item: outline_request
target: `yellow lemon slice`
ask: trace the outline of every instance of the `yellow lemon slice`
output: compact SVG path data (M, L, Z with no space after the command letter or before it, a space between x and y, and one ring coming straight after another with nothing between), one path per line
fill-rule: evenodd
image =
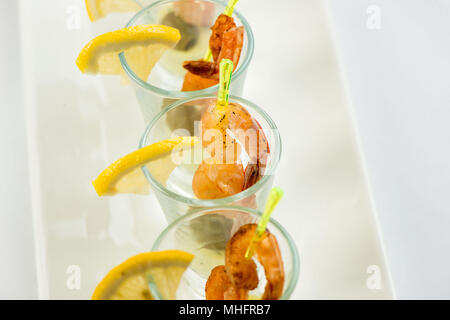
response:
M175 299L176 291L179 285L180 280L184 272L191 262L194 256L184 251L170 250L169 251L151 252L139 254L130 258L110 271L97 286L92 297L93 300L154 300L148 287L148 279L151 277L159 292L164 299Z
M119 193L124 193L147 194L149 190L149 185L140 167L146 165L152 174L159 182L164 183L170 174L177 166L177 158L172 156L176 152L182 153L186 148L192 146L198 142L198 137L176 137L178 138L164 140L139 149L121 158L113 163L100 173L100 174L92 183L96 191L99 196L108 195L113 195Z
M124 51L127 62L132 70L142 79L145 81L148 77L153 67L165 51L169 48L173 47L180 39L180 32L176 29L168 26L160 25L137 25L106 33L99 36L90 41L80 52L76 60L76 64L81 72L91 74L103 74L107 75L118 74L123 74L123 71L118 54Z
M106 16L111 13L135 12L140 11L141 7L136 0L85 0L86 9L91 22L98 20Z

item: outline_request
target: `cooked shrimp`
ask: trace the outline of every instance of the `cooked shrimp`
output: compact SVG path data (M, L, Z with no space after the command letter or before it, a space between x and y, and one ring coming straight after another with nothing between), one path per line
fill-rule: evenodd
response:
M219 77L219 64L222 59L228 59L232 60L234 65L234 70L237 67L239 60L242 48L243 40L243 28L239 27L228 31L223 34L222 41L221 49L217 57L214 61L197 60L189 61L185 61L182 66L191 73L209 79L213 79L218 81Z
M225 107L217 107L213 105L206 108L201 117L202 131L202 145L213 158L203 161L195 173L192 183L193 192L199 199L216 199L234 195L250 187L258 181L263 173L269 150L267 140L263 131L259 125L245 108L237 104L230 103ZM240 158L243 149L249 158L245 168Z
M192 188L195 195L200 199L214 199L223 198L238 193L243 190L245 176L242 164L238 163L226 164L221 164L214 163L214 159L205 159L199 166L194 175L192 183Z
M217 18L214 24L211 28L212 33L211 34L209 42L209 46L211 50L212 56L214 61L218 61L219 55L223 47L223 38L225 33L235 29L236 25L233 18L224 14L220 14Z
M216 64L219 64L222 59L228 59L232 60L234 65L235 70L239 62L244 40L244 29L241 25L241 27L235 27L227 31L223 34L222 43L219 54L217 59Z
M223 14L220 14L215 23L211 28L212 32L209 43L213 58L213 61L197 60L184 62L183 67L188 71L185 76L182 88L182 91L189 91L205 89L218 83L219 73L219 64L222 59L229 59L233 61L234 69L238 65L243 45L244 30L243 27L236 27L233 18ZM210 80L206 81L198 79L198 77ZM194 81L198 83L193 84Z
M247 224L242 226L238 232L231 238L226 247L226 270L231 279L232 283L239 288L246 287L244 288L252 287L248 285L249 281L254 285L252 276L256 271L256 265L254 268L245 257L245 253L256 230L257 224ZM276 238L267 229L262 238L258 244L255 251L257 259L264 269L267 282L262 299L265 300L272 300L279 299L282 295L284 283L284 268L280 250ZM249 275L250 280L242 275Z
M181 92L182 91L195 91L204 89L215 85L219 83L218 79L214 79L204 78L200 76L194 74L190 72L187 72L185 76L182 88Z
M225 266L220 266L213 269L208 280L205 290L207 299L226 299L225 292L237 292L239 297L246 296L248 291L256 288L259 282L256 265L254 261L245 259L245 253L256 230L257 224L247 224L240 227L240 228L227 243L225 255ZM280 250L275 236L266 230L255 251L256 257L264 269L265 275L267 282L262 296L262 300L275 300L281 297L283 290L285 273ZM225 278L224 269L227 276Z
M227 243L225 254L225 265L227 273L235 286L241 288L248 290L252 290L257 287L259 282L256 265L254 261L250 259L249 260L245 259L245 253L248 247L256 229L252 227L254 224L247 224L240 227L240 228Z
M237 67L239 60L242 48L243 40L243 27L234 28L224 33L222 39L222 44L221 49L218 55L217 60L211 61L200 60L186 61L183 63L183 67L189 72L200 76L204 78L218 80L219 76L219 64L222 59L228 59L232 60L234 65L234 70Z
M194 175L192 186L194 194L201 199L213 199L226 197L240 192L250 187L257 182L262 174L260 169L264 170L267 157L269 151L267 141L263 131L259 125L242 106L230 103L227 107L218 108L214 105L210 106L203 114L201 119L203 134L203 147L208 147L215 164L202 162ZM238 64L243 44L244 28L236 26L233 18L221 13L211 28L212 32L209 44L214 61L197 60L184 62L183 67L188 70L185 76L182 89L184 91L200 90L209 87L218 83L219 73L219 64L222 59L231 59L235 69ZM246 150L249 160L245 167L240 162L241 149ZM219 135L210 135L213 130L219 130ZM246 142L256 137L257 143Z
M248 291L243 289L239 289L234 286L231 281L227 274L224 266L222 265L216 267L212 270L205 287L205 295L207 300L246 300L248 297Z
M217 68L217 64L214 63L209 61L201 60L195 60L193 61L185 61L183 64L183 68L184 68L189 71L189 73L200 76L200 77L208 79L212 79L218 81L219 79L219 74Z
M274 235L267 232L267 236L262 239L256 250L257 258L258 260L264 268L267 281L262 299L263 300L276 300L280 298L283 292L284 280L285 275L284 272L284 266L282 260L281 253L276 239Z

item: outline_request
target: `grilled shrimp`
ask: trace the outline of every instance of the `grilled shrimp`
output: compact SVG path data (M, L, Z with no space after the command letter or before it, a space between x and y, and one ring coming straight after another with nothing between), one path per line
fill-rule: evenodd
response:
M201 117L202 131L202 144L212 158L203 161L195 173L192 183L193 192L199 199L214 199L226 197L236 194L250 187L258 181L263 173L269 151L267 140L262 129L244 107L230 102L226 107L219 107L212 105L206 108ZM241 154L244 149L247 156L247 162L244 167L241 158Z
M267 281L262 299L263 300L276 300L280 298L283 292L284 281L285 273L280 250L276 239L274 235L269 232L266 237L262 239L256 251L258 260L264 268Z
M245 253L256 230L257 224L247 224L242 226L239 230L231 239L228 243L226 249L226 262L225 264L227 272L235 286L239 288L245 288L250 290L256 288L258 281L256 275L256 286L254 276L256 273L256 266L252 260L245 260ZM255 251L257 259L264 269L267 282L262 300L274 300L280 298L283 290L284 280L284 268L280 252L276 238L270 232L266 230L262 238L258 244Z
M212 158L202 162L194 175L192 186L194 194L201 199L213 199L227 197L240 192L250 187L258 181L265 167L267 156L269 152L266 138L261 127L242 106L230 103L227 107L217 108L214 104L207 108L201 117L203 146L207 148ZM213 61L198 60L184 62L183 66L187 71L183 84L182 91L200 90L217 84L219 79L219 63L224 58L232 60L235 69L238 65L243 44L244 31L243 27L237 27L232 17L221 13L211 28L212 32L209 43L212 55ZM247 163L243 164L240 159L242 149L246 151L249 158Z
M241 298L248 296L248 291L256 288L259 282L256 265L254 261L245 259L245 253L256 230L257 224L247 224L240 227L240 228L227 243L225 255L225 266L219 266L213 269L207 282L205 290L207 299L226 299L225 292L233 293ZM266 230L255 251L256 258L264 268L265 275L267 282L262 296L262 300L275 300L281 297L283 290L285 276L283 263L280 250L275 236Z
M189 91L205 89L218 83L219 77L219 65L221 60L225 58L233 61L234 69L238 65L243 45L244 30L243 27L237 27L233 18L223 14L220 14L215 23L211 28L212 32L209 43L213 59L213 61L197 60L184 62L183 67L188 71L185 76L182 88L182 91Z

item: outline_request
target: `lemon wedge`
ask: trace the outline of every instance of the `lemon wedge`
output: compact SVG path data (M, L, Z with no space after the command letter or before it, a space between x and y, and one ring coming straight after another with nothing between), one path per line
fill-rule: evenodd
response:
M91 22L98 20L106 16L111 13L138 12L141 8L141 7L136 0L85 0L86 9Z
M153 252L139 254L130 258L110 271L97 286L92 297L93 300L154 300L148 287L148 280L150 277L157 288L160 295L165 299L175 299L176 291L179 285L180 280L184 272L191 262L194 256L184 251L172 250L167 251Z
M175 169L178 164L172 159L173 152L178 152L182 153L188 147L192 146L198 142L198 137L176 137L178 138L164 140L147 146L137 150L121 158L113 163L100 173L100 174L92 183L96 191L99 196L121 193L148 194L149 189L149 185L140 167L146 165L154 177L163 184L166 181L171 172Z
M124 73L118 55L120 52L124 52L126 60L130 67L139 77L145 81L148 77L153 67L165 51L169 48L173 47L180 40L180 32L176 29L168 26L160 25L138 25L121 29L103 34L91 40L80 52L76 60L76 64L82 73L93 74L115 75Z

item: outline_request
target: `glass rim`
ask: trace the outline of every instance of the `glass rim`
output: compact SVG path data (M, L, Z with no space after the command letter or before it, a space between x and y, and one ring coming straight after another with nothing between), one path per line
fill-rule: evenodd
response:
M245 106L249 106L257 111L264 119L269 124L270 128L274 134L274 150L269 153L274 154L274 158L270 162L270 166L266 169L266 173L251 187L231 196L217 199L206 200L187 197L174 192L168 189L155 179L146 166L141 167L145 176L151 185L166 196L176 200L193 206L204 207L210 207L221 206L244 199L250 195L255 193L262 188L265 184L275 172L281 156L282 148L280 134L276 125L269 115L262 109L255 104L243 98L234 96L230 96L228 101L235 102L239 102ZM185 99L181 99L161 110L150 122L147 126L140 140L138 147L139 149L145 147L147 138L151 130L164 115L171 110L181 105L195 100L217 98L215 95L200 95Z
M287 285L280 299L281 300L288 300L295 289L298 281L300 270L300 259L297 247L292 237L280 223L271 217L269 221L268 228L275 227L285 239L287 243L292 256L292 266L293 264L292 272L293 276L291 280ZM226 211L240 211L261 217L262 213L257 210L240 206L220 206L222 207L204 208L200 208L179 217L172 222L160 233L152 246L151 251L158 251L158 248L161 244L165 236L174 228L184 220L186 220L202 213L207 213L213 211L217 211L221 210ZM160 294L156 292L157 297L161 298ZM156 288L152 287L151 291L157 290Z
M131 69L126 60L124 52L120 52L119 55L119 59L123 69L129 78L143 89L150 91L160 96L163 96L167 98L178 98L176 99L192 97L193 95L210 94L216 92L218 89L218 84L211 87L200 90L192 91L185 91L169 90L154 86L143 80ZM242 60L242 64L239 64L235 72L233 72L233 78L238 79L243 76L250 63L254 50L254 38L252 30L246 19L240 14L238 10L234 10L233 14L238 18L243 25L248 40L246 53ZM146 11L158 6L173 2L176 2L180 0L160 0L143 8L132 17L130 21L126 24L126 28L132 26ZM226 4L216 0L198 0L198 1L214 3L216 5L222 6L225 10Z

